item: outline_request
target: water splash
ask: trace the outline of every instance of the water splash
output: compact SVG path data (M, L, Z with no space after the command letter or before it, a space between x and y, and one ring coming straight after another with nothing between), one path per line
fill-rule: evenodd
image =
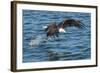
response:
M37 37L33 37L30 41L29 44L30 48L37 47L42 44L43 44L44 40L45 42L46 40L44 35L38 35Z

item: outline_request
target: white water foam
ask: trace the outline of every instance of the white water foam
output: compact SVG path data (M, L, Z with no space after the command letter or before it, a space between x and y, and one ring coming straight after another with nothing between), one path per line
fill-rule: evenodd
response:
M44 40L45 40L44 35L39 36L41 35L37 36L37 37L30 40L29 45L31 48L39 46Z

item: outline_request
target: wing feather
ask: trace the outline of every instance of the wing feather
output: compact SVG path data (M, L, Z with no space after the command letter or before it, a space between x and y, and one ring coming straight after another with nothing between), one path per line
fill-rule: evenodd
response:
M67 19L69 20L65 20L59 24L59 27L65 28L68 27L74 27L72 26L80 28L83 27L83 23L79 20L71 19Z

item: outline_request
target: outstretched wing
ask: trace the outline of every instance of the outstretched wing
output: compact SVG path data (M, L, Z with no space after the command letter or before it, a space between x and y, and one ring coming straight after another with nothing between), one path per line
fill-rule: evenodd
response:
M67 20L62 21L64 22L59 23L58 27L59 26L61 28L71 27L74 26L79 28L83 28L84 26L84 24L79 20L73 19L69 19Z

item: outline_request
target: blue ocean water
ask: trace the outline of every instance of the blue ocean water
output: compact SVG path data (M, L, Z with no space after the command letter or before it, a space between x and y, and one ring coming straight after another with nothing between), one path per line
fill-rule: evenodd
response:
M91 59L91 27L91 14L89 13L70 12L53 11L49 11L33 10L32 10L23 10L23 61L24 63L33 62L51 61L53 61L76 60ZM49 25L50 24L55 21L57 22L55 23L59 23L65 19L76 19L80 20L84 23L85 27L86 28L80 29L73 27L66 28L67 33L60 33L59 37L54 39L55 38L51 38L47 40L46 39L46 33L44 31L43 26ZM31 43L31 47L30 45Z

